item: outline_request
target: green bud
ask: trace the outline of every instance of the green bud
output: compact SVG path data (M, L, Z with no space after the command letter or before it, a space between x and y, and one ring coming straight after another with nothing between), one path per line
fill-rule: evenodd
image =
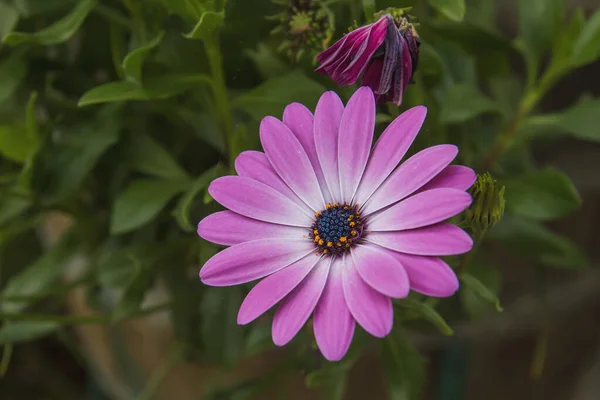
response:
M484 175L478 175L476 182L469 191L473 199L471 206L465 212L465 225L476 235L484 234L487 229L491 228L499 222L503 216L505 205L504 193L505 187L499 185L487 171Z

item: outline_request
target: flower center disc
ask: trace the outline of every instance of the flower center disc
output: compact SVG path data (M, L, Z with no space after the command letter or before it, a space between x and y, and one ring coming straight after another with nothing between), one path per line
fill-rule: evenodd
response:
M341 254L347 251L360 239L362 232L363 222L357 205L351 206L346 204L332 203L328 203L325 209L315 214L316 218L312 228L311 237L316 245L320 253L325 254L336 255Z

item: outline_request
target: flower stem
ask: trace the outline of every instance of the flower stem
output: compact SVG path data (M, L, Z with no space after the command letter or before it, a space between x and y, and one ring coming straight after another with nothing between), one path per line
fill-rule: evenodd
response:
M227 94L227 89L223 72L222 59L218 42L218 38L216 37L204 41L212 76L212 87L220 126L224 134L226 154L228 158L228 164L231 167L235 158L233 142L233 130L231 110Z

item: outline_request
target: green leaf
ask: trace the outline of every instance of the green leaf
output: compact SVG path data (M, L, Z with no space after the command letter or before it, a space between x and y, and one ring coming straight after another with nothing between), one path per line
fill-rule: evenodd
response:
M15 91L19 86L21 82L27 74L28 70L28 65L24 51L15 51L8 57L3 60L0 64L0 104L9 98L10 98Z
M14 343L35 340L48 335L56 331L60 328L60 324L53 321L18 321L4 324L0 330L0 345L4 345L8 343Z
M566 132L570 133L575 137L579 139L600 142L600 129L598 129L598 115L600 115L600 99L584 99L571 107L562 113L558 114L551 114L551 118L548 122Z
M453 331L447 324L443 317L428 303L409 298L399 300L396 304L409 310L415 313L422 318L428 321L432 324L443 334L449 336L453 335Z
M500 290L502 277L500 271L496 268L488 264L472 262L469 268L469 275L475 279L492 294L484 296L476 292L475 288L465 282L459 292L459 296L466 313L473 319L477 319L488 313L492 307L496 308L500 305L498 301L488 301L495 296L497 300Z
M245 53L253 62L256 68L263 78L266 79L281 75L288 70L287 64L276 55L268 46L261 42L257 46L257 50L246 50Z
M246 331L245 327L237 325L236 321L236 317L239 307L242 303L243 297L240 287L217 288L207 287L204 291L203 297L200 306L200 311L203 317L201 323L201 333L207 358L211 361L220 363L222 365L231 366L235 365L240 358L244 356L245 350L245 343L244 339Z
M220 164L219 164L203 172L190 187L186 193L181 196L176 206L173 211L173 215L175 216L180 227L184 230L190 232L194 231L196 229L189 219L190 209L194 200L199 194L202 191L207 188L211 181L222 175L225 171L225 168Z
M429 4L451 20L459 22L463 20L465 13L466 9L465 0L429 0Z
M574 55L574 42L579 38L585 24L585 17L582 10L578 8L573 13L569 22L560 32L555 35L552 51L552 56L550 64L545 74L556 77L567 71L576 65L576 61Z
M500 304L500 301L497 296L492 289L489 288L482 282L474 276L468 273L463 273L460 278L464 285L468 288L474 293L482 299L488 302L493 305L498 312L504 311Z
M51 286L59 277L66 267L69 260L78 249L79 245L79 238L76 232L72 230L64 234L56 245L33 263L28 266L18 274L9 279L2 292L3 297L22 296L26 296L33 295ZM19 312L29 305L27 301L20 302L6 302L0 303L0 309L4 312Z
M35 156L31 173L31 185L33 190L48 204L59 201L70 195L78 189L103 154L118 141L122 120L120 116L121 109L113 106L101 109L95 120L83 120L78 124L61 129L59 135L49 135L44 138L44 142L40 149Z
M281 115L285 106L292 102L298 102L304 104L309 108L313 109L320 96L325 90L322 85L308 78L299 71L293 71L289 73L269 79L260 85L250 90L244 92L233 100L233 105L245 111L256 119L260 119L266 115Z
M404 334L396 330L386 337L382 343L382 360L390 387L390 400L419 400L421 389L425 381L426 373L426 361L406 338Z
M178 15L184 18L189 20L196 21L200 18L204 9L202 5L202 1L192 0L162 0L163 4L167 9L169 13Z
M192 31L187 34L183 36L189 39L211 40L215 38L218 34L223 24L224 20L224 12L219 12L207 11L202 14L200 19Z
M579 248L568 239L549 230L543 225L534 220L505 214L502 220L487 234L492 238L497 239L505 249L528 260L552 267L572 269L584 269L587 265L586 258Z
M16 8L15 8L10 5L0 2L0 38L2 38L7 34L13 30L17 23L19 19L19 13ZM0 46L1 49L1 43Z
M116 322L122 320L139 311L140 309L146 293L152 283L154 276L150 268L144 268L138 260L132 257L131 261L135 271L134 276L125 290L119 302L111 314L111 321Z
M111 234L120 234L134 230L147 223L157 216L159 212L163 209L172 198L185 189L184 183L165 180L157 180L141 179L133 182L117 197L111 216L111 226L110 230Z
M326 399L339 400L343 399L347 383L349 366L344 362L340 363L330 364L324 367L314 371L312 371L306 376L305 383L308 388L323 388L326 393Z
M548 168L502 182L506 186L505 197L507 210L514 214L539 220L549 220L562 217L577 209L581 204L581 199L570 179L562 172L553 168Z
M28 17L54 11L62 8L63 9L69 6L73 6L74 0L12 0L13 5L22 16Z
M152 100L168 98L181 93L190 89L197 84L210 84L211 80L210 76L199 74L173 74L146 80L145 85L141 87L135 83L130 81L120 81L104 84L93 88L84 94L78 102L78 106L82 107L88 105L109 102L115 102L135 100Z
M130 52L125 58L123 62L123 69L128 79L139 85L142 85L142 69L144 61L150 54L153 49L159 45L163 38L165 32L161 31L159 34L146 44Z
M183 108L178 108L175 115L188 125L195 134L205 142L221 152L224 152L225 146L222 132L219 128L217 123L211 115L205 112L197 112L199 111Z
M573 61L576 66L581 66L596 60L600 57L600 10L597 10L587 21L576 40L573 46Z
M25 43L34 43L44 45L50 45L64 42L73 36L82 24L89 13L97 4L97 0L79 0L71 12L61 19L44 29L34 33L16 32L11 32L4 37L3 42L9 45L17 45Z
M177 162L172 155L153 138L145 134L141 134L136 137L130 147L128 162L133 168L141 172L165 179L184 180L189 179L189 175Z
M5 157L17 163L24 163L28 158L31 153L36 147L36 143L28 137L25 127L21 125L9 126L0 126L0 153Z
M148 254L148 244L144 242L125 247L120 247L116 241L110 239L102 245L94 255L93 262L98 284L105 288L115 288L127 286L131 283L138 272L138 268L142 258Z
M521 42L523 54L528 64L528 68L530 76L529 80L536 77L541 57L551 46L554 36L563 34L560 25L563 19L565 5L563 0L530 0L525 2L521 1L518 2L519 35Z
M22 213L31 205L31 201L29 199L7 193L0 193L0 226L5 224Z
M483 113L493 111L497 111L497 106L492 100L483 94L474 86L463 84L456 84L449 88L441 110L440 120L444 123L460 123L471 119Z

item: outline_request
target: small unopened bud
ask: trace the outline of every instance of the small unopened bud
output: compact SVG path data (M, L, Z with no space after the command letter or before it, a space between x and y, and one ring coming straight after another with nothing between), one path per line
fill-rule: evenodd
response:
M473 199L471 206L465 212L465 225L476 235L484 234L487 229L491 228L499 222L503 216L505 205L504 192L505 188L497 183L487 171L485 174L478 176L476 181L469 191Z
M328 45L334 33L333 14L325 5L322 0L291 0L287 1L273 0L273 3L286 6L285 10L279 14L269 18L278 20L280 24L272 30L272 34L281 36L282 40L278 50L283 53L293 61L298 62L305 54L310 55L314 58L318 52L323 51Z

